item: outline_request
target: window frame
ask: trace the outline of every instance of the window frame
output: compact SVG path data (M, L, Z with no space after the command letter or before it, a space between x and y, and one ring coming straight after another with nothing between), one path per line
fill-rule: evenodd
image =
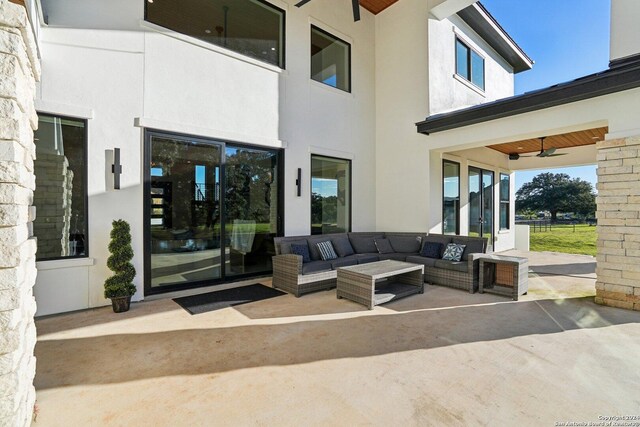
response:
M510 175L502 172L499 175L499 210L498 214L499 218L499 231L510 230L510 223L511 217L510 213L511 203L511 199L510 186L511 182ZM503 191L502 180L503 176L507 178L508 186L506 193L506 199L503 198ZM506 226L503 228L501 212L504 205L506 208Z
M319 236L326 235L323 233L317 234L313 234L313 219L312 198L311 198L313 191L313 161L314 157L347 162L349 166L349 183L348 190L349 194L348 201L349 210L348 215L349 224L348 229L343 232L352 232L353 220L353 163L352 159L343 158L314 153L311 153L310 157L309 189L310 190L309 197L310 217L309 215L310 225L309 223L310 231L309 235L314 236Z
M36 262L57 261L61 260L76 259L90 258L89 246L90 236L90 228L88 200L88 143L88 124L89 120L85 118L47 112L41 112L37 111L38 121L42 115L54 118L64 119L83 122L84 126L83 138L84 142L83 165L83 183L84 189L83 206L85 214L85 250L83 255L64 256L40 258L39 259L36 251ZM34 161L34 176L35 174L35 162L38 161L36 157ZM36 209L36 219L37 217L37 206L33 205ZM37 237L34 232L34 236Z
M351 43L350 43L311 23L309 33L310 37L309 42L309 78L313 81L340 91L348 93L352 93L352 54ZM312 38L314 29L320 33L334 40L344 43L347 47L347 81L348 89L346 90L339 87L331 85L322 81L317 80L313 78L313 62L311 52L311 38Z
M456 35L454 42L455 71L455 75L467 82L471 84L476 88L484 92L486 85L486 58L459 37ZM473 82L474 77L472 63L472 53L475 53L478 57L482 59L482 87ZM466 71L469 77L467 77L458 73L458 68L459 64L458 60L457 49L458 43L466 49Z
M222 46L176 30L157 23L147 19L149 3L154 3L147 0L140 0L144 2L144 13L143 18L144 22L164 28L177 34L197 40L208 45L228 51L246 58L284 70L286 70L286 18L286 10L266 0L251 0L260 3L277 11L282 14L281 43L281 50L282 64L275 64L256 57L244 54L228 47Z
M455 235L460 235L460 217L461 185L461 166L459 162L454 161L446 159L443 159L442 162L442 234L445 234L445 229L444 225L445 217L445 205L444 201L445 193L445 178L444 174L445 170L445 163L449 163L458 166L458 208L456 212L456 226Z

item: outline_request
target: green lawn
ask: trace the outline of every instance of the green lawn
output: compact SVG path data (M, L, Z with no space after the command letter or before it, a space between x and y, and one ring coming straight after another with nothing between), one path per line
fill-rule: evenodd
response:
M575 254L596 255L596 227L583 224L575 225L575 233L573 225L553 225L551 231L533 233L533 228L531 228L530 239L530 251L547 251L568 253Z

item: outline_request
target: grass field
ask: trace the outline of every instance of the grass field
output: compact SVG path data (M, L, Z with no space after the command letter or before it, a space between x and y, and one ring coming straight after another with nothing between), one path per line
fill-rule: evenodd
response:
M596 227L583 224L579 224L575 226L575 233L573 225L553 225L551 231L543 232L530 233L530 251L547 251L568 253L575 254L596 255Z

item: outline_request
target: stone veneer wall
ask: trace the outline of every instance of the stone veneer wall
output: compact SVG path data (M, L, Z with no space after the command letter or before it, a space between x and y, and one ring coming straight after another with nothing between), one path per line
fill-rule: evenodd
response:
M33 381L35 374L35 363L34 350L36 339L34 316L36 308L32 290L36 274L35 261L36 243L32 235L32 222L35 212L31 206L35 184L34 168L35 148L33 141L33 131L37 126L37 116L34 108L35 80L39 79L40 71L34 39L24 7L0 0L0 426L27 426L31 424L35 399Z
M596 303L627 309L640 310L640 136L622 139L608 140L597 143L598 153L598 178L597 217L598 221L597 232Z

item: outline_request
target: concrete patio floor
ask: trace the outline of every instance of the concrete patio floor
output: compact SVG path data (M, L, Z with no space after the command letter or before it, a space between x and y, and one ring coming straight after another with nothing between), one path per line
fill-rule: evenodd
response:
M129 313L115 315L109 307L39 319L36 380L38 416L34 426L145 425L324 425L553 425L557 422L598 422L601 417L640 414L640 313L594 305L595 258L545 253L525 253L530 258L529 293L517 302L491 294L473 294L438 286L427 286L425 292L370 310L351 302L336 299L335 291L323 291L297 298L287 295L263 301L192 316L168 298L134 304Z

